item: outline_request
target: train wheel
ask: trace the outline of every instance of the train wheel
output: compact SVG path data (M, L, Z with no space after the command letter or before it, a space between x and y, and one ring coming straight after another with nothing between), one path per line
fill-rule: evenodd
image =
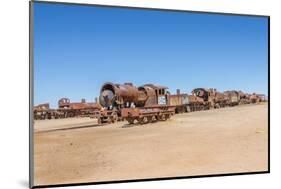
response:
M143 118L138 118L138 122L139 124L143 124Z
M215 106L216 109L219 109L220 107L221 106L217 103Z
M191 112L194 112L195 110L194 105L191 105L190 108L191 108Z
M156 121L156 120L155 116L151 116L151 121L152 123Z
M128 118L127 120L129 123L130 124L134 124L134 119L132 118Z
M152 122L152 116L148 116L147 119L148 119L148 123Z
M158 122L160 119L160 115L158 115L156 116L155 117Z
M113 113L111 120L112 124L113 123L117 122L118 118L118 117L117 113Z
M102 122L101 118L98 118L98 123L99 125L103 123Z
M148 122L148 117L144 116L146 117L143 117L143 124L149 123Z
M166 120L171 118L171 114L167 114L166 116Z
M160 121L165 121L165 116L167 115L163 114L160 116Z

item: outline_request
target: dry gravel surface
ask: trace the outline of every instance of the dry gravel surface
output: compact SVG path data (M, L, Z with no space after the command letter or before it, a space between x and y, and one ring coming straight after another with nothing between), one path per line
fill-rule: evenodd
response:
M204 111L181 114L176 115L166 122L159 122L143 125L129 125L125 122L120 122L113 124L101 126L97 126L97 120L88 118L73 118L57 120L50 120L36 121L34 125L34 163L35 185L42 185L91 182L152 178L214 174L264 171L268 170L268 111L267 104L259 104L257 105L248 105Z

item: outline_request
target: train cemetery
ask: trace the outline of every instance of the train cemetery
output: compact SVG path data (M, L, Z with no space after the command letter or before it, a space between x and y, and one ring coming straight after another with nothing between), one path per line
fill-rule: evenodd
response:
M126 120L131 124L137 122L142 124L162 120L160 121L166 120L176 113L185 113L193 111L207 110L217 108L263 102L267 100L264 94L248 94L241 91L234 90L230 91L219 92L215 89L211 89L197 88L193 90L191 95L179 93L181 92L178 88L176 94L170 94L167 87L148 84L139 87L135 87L132 83L119 84L105 83L100 90L99 103L96 97L96 101L91 103L86 103L85 99L83 99L79 102L73 103L67 98L61 98L58 102L58 109L49 109L49 103L39 104L33 108L34 120L43 119L57 119L73 117L89 117L98 119L99 124L108 123L113 123L117 121Z
M57 109L50 109L48 103L34 106L34 145L35 181L36 185L107 181L171 177L229 173L263 171L267 170L268 112L268 106L265 95L257 94L249 94L236 90L220 92L215 89L196 88L189 94L182 94L179 89L175 94L170 94L167 87L150 84L136 87L130 83L122 84L105 83L101 88L99 98L94 102L90 103L83 100L79 102L71 102L67 97L59 100Z

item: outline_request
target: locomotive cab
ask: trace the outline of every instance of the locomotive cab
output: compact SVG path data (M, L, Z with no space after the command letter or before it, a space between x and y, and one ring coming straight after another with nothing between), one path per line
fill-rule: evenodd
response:
M147 100L145 104L145 106L163 105L168 105L168 98L169 92L167 90L168 88L164 86L160 86L151 84L144 85L144 86L147 92L148 96ZM148 91L151 91L149 95L148 92Z
M58 102L58 107L61 108L69 108L70 106L70 99L66 98L61 98Z
M156 89L155 91L157 99L157 104L160 105L167 105L167 102L168 98L167 100L166 88L158 88L160 89Z

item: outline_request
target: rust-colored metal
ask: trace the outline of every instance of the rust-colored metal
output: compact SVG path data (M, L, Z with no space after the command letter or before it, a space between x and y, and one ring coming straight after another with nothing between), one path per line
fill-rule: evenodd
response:
M253 93L252 96L251 94L249 98L251 103L257 103L262 102L262 99L263 95L259 94L261 95L257 95L256 93Z
M175 95L170 95L169 98L170 103L169 103L170 105L175 107L175 113L179 113L190 112L191 110L189 104L190 106L190 100L193 100L191 99L190 99L190 95L186 94L180 92L180 89L177 89L177 91Z
M250 98L251 95L247 93L241 92L243 91L238 91L240 98L239 104L250 104L251 103Z
M133 114L137 108L138 110L138 117L142 118L144 115L145 119L153 119L152 113L156 119L158 114L163 114L165 112L171 116L173 114L165 107L169 107L169 93L166 91L167 87L158 85L148 84L139 87L135 87L132 83L119 84L115 84L108 82L103 85L100 92L100 98L99 96L100 104L105 108L106 114L101 113L99 119L100 120L112 120L112 112L118 116L122 116L122 119L126 119L129 123L133 123L136 120L138 120Z
M58 102L58 107L61 108L69 108L70 104L70 99L68 98L61 98Z
M140 123L141 124L149 123L149 122L165 120L169 119L175 112L175 107L170 104L170 94L167 90L168 88L164 86L155 85L151 84L148 84L141 86L137 89L139 90L138 102L136 103L137 107L125 108L123 108L121 113L123 118L127 120L130 124L132 124L136 121Z
M74 117L78 117L76 116L83 117L88 117L92 116L93 112L100 109L101 107L98 103L94 102L87 103L85 99L81 99L81 102L70 102L70 99L68 98L60 98L58 102L58 106L59 108L57 110L58 114L60 114L59 118Z
M191 92L194 97L190 97L192 104L191 103L192 109L193 111L204 110L212 108L216 107L215 106L215 96L216 90L210 89L200 88L196 88Z
M267 99L266 95L262 94L256 94L257 96L260 100L260 102L266 102L267 100Z
M51 113L52 111L50 109L49 103L43 103L45 104L40 104L36 106L33 107L33 111L34 119L37 120L50 119L51 117Z
M213 101L215 105L215 108L219 108L227 106L229 104L229 100L228 96L223 93L219 92L216 90L214 91L212 92L214 93L210 93L213 95Z
M77 110L84 109L89 109L93 108L94 109L98 109L102 107L98 104L99 103L93 102L87 103L85 99L81 99L81 102L69 102L71 101L67 98L61 98L58 102L59 109L60 108L65 108Z
M224 91L224 95L226 96L228 100L227 104L230 106L234 106L239 104L240 100L240 94L239 92L235 90L230 90L232 91Z
M120 84L115 84L108 82L103 85L100 92L100 98L99 96L100 104L104 107L105 107L109 108L114 106L119 107L123 106L125 102L126 103L137 103L138 99L138 89L130 83Z
M129 124L133 124L136 121L141 124L144 124L157 121L164 121L168 119L173 115L175 114L175 108L170 106L165 107L161 106L157 106L159 107L149 107L151 108L146 107L140 108L123 108L122 111L122 117L126 119L129 123Z
M179 88L176 90L176 94L170 94L167 87L153 84L147 84L137 87L131 83L117 84L108 82L101 86L99 101L96 97L94 102L88 102L84 99L79 102L71 102L69 98L61 98L58 102L58 109L50 109L49 103L41 104L34 106L34 119L53 119L72 117L86 117L98 118L98 122L101 124L106 123L113 123L117 121L126 119L130 124L136 122L136 121L142 124L162 120L166 120L176 113L180 113L194 111L206 110L214 108L219 108L227 106L234 106L236 105L263 102L267 100L265 94L249 94L241 91L231 90L220 92L213 88L196 88L192 90L191 95L185 93L181 93Z
M45 104L40 104L36 106L34 106L34 110L40 111L41 110L46 110L50 109L49 103L43 103Z

